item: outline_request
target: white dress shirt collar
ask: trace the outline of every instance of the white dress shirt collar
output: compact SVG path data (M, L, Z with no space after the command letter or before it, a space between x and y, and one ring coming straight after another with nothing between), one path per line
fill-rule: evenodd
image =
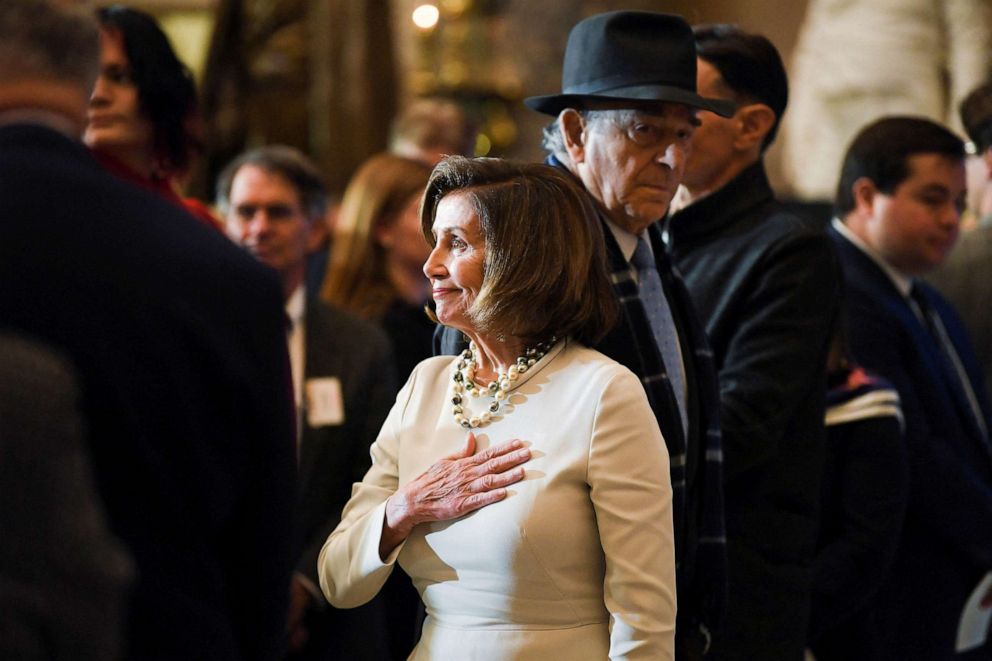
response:
M908 299L913 283L913 279L887 263L882 256L864 242L842 222L836 216L832 221L832 227L847 240L860 250L880 267L903 297Z
M608 218L605 218L606 223L614 237L626 262L630 262L637 247L638 240L643 237L649 248L653 250L647 228L640 235L636 235L628 231L616 224Z
M306 304L304 288L301 284L291 295L285 304L285 312L290 321L291 325L287 333L287 344L291 367L294 396L297 412L297 426L298 438L301 430L302 420L303 389L305 365L305 346L304 323Z

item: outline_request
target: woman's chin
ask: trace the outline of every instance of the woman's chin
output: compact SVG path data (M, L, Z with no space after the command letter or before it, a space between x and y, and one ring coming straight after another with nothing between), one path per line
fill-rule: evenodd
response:
M466 333L472 331L471 326L462 315L454 314L446 314L440 308L436 311L436 315L441 325L452 328L461 332Z

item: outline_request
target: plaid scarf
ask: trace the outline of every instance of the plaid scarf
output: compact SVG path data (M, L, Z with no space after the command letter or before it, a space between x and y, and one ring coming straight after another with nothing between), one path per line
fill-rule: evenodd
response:
M665 440L670 455L679 613L678 626L680 635L719 629L724 619L727 595L727 566L719 389L713 353L682 278L670 261L658 222L649 227L648 232L659 275L675 321L681 345L688 393L689 422L688 439L683 429L676 399L628 262L607 225L605 211L594 199L601 221L613 289L621 306L620 319L614 329L595 348L628 368L640 378ZM562 163L550 154L545 163L569 172Z
M605 221L603 227L612 284L621 306L620 320L614 330L594 348L626 366L640 378L665 439L670 455L680 623L714 629L721 627L725 610L727 573L723 489L722 452L719 411L719 393L713 354L682 279L670 262L657 225L648 230L663 286L674 316L682 347L688 387L689 409L689 437L684 434L675 396L629 266Z

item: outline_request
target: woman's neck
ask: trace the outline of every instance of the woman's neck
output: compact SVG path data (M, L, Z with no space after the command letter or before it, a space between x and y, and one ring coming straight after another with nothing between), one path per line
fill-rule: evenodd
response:
M495 379L499 373L506 373L511 365L515 363L517 358L525 352L525 345L515 338L507 338L501 341L495 335L466 333L471 341L475 344L477 350L475 358L477 362L475 369L476 376L480 383L486 384Z

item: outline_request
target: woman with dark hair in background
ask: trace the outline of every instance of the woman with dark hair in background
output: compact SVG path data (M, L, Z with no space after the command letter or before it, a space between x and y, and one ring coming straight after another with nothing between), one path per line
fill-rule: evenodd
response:
M195 84L191 72L177 57L163 31L151 15L120 5L97 9L101 43L100 72L91 95L87 126L83 138L101 164L120 177L156 193L184 208L200 221L219 229L220 224L203 204L196 200L180 198L176 191L176 179L187 173L193 153L202 147L195 133L197 105Z

